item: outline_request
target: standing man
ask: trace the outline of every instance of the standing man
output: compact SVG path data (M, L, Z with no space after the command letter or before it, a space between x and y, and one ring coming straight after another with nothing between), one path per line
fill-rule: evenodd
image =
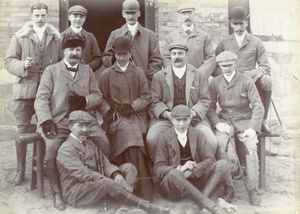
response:
M216 55L217 55L224 51L230 51L236 53L238 56L238 60L236 63L236 70L241 73L243 73L251 77L257 88L263 104L265 111L263 118L262 127L262 132L271 133L271 130L266 121L268 115L269 107L271 99L272 87L272 79L270 73L270 68L265 47L260 39L248 33L246 29L248 25L248 21L249 15L243 7L239 6L236 6L230 9L229 15L229 19L230 25L233 29L234 33L223 40L219 43L216 49ZM220 67L216 67L214 75L222 74Z
M229 165L225 160L216 161L209 145L203 134L197 130L189 126L192 118L191 110L186 105L179 105L174 107L171 113L173 126L165 132L159 136L155 157L154 172L155 176L159 177L159 191L163 197L173 200L179 200L183 198L189 198L196 202L201 208L205 208L212 213L222 213L220 207L209 198L214 192L221 181L224 181L225 187L225 193L223 197L226 201L230 201L234 195L233 184L229 169Z
M82 36L85 40L85 47L82 52L81 60L81 63L86 64L90 67L93 71L94 72L101 67L102 63L102 58L100 50L97 41L95 37L92 33L88 32L82 27L84 24L87 17L87 13L88 11L83 7L79 5L76 5L69 8L68 15L69 13L68 18L70 22L70 27L65 30L65 31L61 34L63 38L66 34L77 34Z
M114 199L119 203L126 203L130 205L138 206L150 213L163 214L163 213L168 214L169 210L146 201L132 194L133 187L136 179L137 172L135 167L131 163L122 164L119 168L109 162L107 158L97 146L92 141L87 139L90 124L94 123L95 119L85 111L73 111L70 115L69 120L71 132L67 140L63 143L58 152L57 159L57 164L63 191L64 198L72 207L83 207L95 205L109 196Z
M38 120L39 127L38 131L44 139L46 144L46 151L45 158L47 175L53 195L54 203L54 207L60 210L65 210L65 204L62 198L58 172L56 165L56 160L57 152L60 146L66 139L70 133L68 116L70 112L74 110L86 110L95 115L95 109L99 106L102 101L102 94L99 89L97 80L96 80L92 70L89 66L80 63L81 52L84 47L84 39L76 35L68 35L64 37L63 46L64 59L57 63L47 67L44 72L37 93L36 99L34 104ZM91 126L88 138L92 138L96 145L100 147L106 155L109 155L109 142L99 124L95 122Z
M116 39L121 36L125 36L129 37L132 44L135 50L132 54L132 59L136 66L140 67L144 72L150 84L154 73L158 72L162 67L162 60L161 55L159 49L158 41L154 32L141 26L138 22L138 19L141 15L139 2L136 0L125 0L122 5L122 17L126 20L126 24L120 28L115 30L110 34L104 53L103 59L103 63L105 66L107 68L113 65L115 60L114 56L114 52L112 48Z
M116 39L112 48L115 53L116 61L113 66L104 70L99 83L100 89L103 93L103 97L104 101L99 108L101 114L104 115L104 126L107 131L111 143L112 159L112 163L118 166L125 163L132 163L137 169L138 177L150 177L150 173L147 161L147 155L144 142L145 136L147 132L149 116L148 113L148 106L150 102L150 93L146 78L140 67L137 67L130 59L134 48L130 40L127 36L122 36ZM152 186L151 179L143 179L136 183L135 193L144 198L152 201Z
M195 14L195 9L193 5L187 4L183 4L179 6L178 11L179 17L181 22L181 26L177 29L166 36L166 41L163 53L163 64L165 68L171 64L171 58L170 53L168 49L171 43L177 41L184 42L187 46L188 50L188 63L192 65L200 71L204 73L207 79L213 72L216 64L215 61L215 55L214 50L212 44L210 35L196 27L194 22Z
M238 57L235 53L228 51L224 51L217 56L216 60L219 66L222 70L223 74L213 79L210 85L210 94L212 101L212 103L207 115L211 123L216 129L215 134L218 140L217 159L223 159L229 161L228 153L226 152L226 148L228 141L235 133L238 139L245 144L246 148L247 185L250 192L250 203L253 205L260 205L260 198L257 192L258 168L257 145L258 141L256 132L260 132L264 110L257 90L251 78L247 75L240 73L235 70ZM216 112L217 105L217 101L221 109L218 115Z
M199 72L195 67L187 63L188 51L189 51L186 45L176 41L169 46L170 55L171 55L172 64L154 75L151 87L151 92L152 98L151 100L150 111L153 115L148 132L146 140L148 152L152 160L154 161L155 150L157 142L158 135L163 132L172 127L172 121L171 112L174 107L181 104L186 105L189 107L192 113L192 120L191 125L203 133L213 152L214 155L217 147L217 141L213 133L209 122L206 117L206 114L210 106L211 101L208 90L208 81L203 72Z
M34 107L34 102L38 86L41 76L44 71L45 67L60 60L59 53L61 49L61 40L59 32L51 25L46 22L48 17L48 6L43 3L36 3L31 6L31 21L27 22L12 38L6 53L4 61L5 67L8 72L16 76L16 80L13 86L13 96L14 104L13 111L17 126L17 130L19 134L23 133L34 132L36 127L30 125L32 116L35 114ZM21 185L25 177L26 154L27 146L26 144L20 144L16 136L15 146L16 144L17 162L17 174L14 181L14 185Z

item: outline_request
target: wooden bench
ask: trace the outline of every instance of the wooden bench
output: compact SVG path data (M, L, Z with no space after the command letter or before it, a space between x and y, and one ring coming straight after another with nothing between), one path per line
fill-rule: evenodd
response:
M32 159L31 180L31 190L33 190L37 189L37 194L39 198L45 198L44 191L44 177L43 173L44 165L44 158L45 144L43 139L39 133L24 133L19 135L19 142L28 144L33 143L33 154Z

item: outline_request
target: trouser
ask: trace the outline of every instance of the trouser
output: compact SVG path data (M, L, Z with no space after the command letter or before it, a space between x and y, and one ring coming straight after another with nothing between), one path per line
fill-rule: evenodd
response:
M64 198L68 204L74 207L84 207L93 205L98 203L104 199L108 196L114 197L116 194L118 184L113 181L112 179L108 178L98 180L84 183L78 183L72 186L70 190L66 193L64 193ZM120 165L119 169L122 175L129 186L133 188L136 180L137 175L137 171L135 167L129 163Z
M267 75L264 75L258 79L255 83L256 86L260 96L262 102L264 107L265 112L264 113L263 119L267 119L268 115L269 107L271 99L272 89L272 80L271 76Z
M225 160L217 161L208 168L200 178L190 178L186 179L182 173L176 169L172 169L162 180L159 185L159 191L162 196L170 200L177 201L184 198L188 198L191 199L201 206L201 208L207 208L210 212L215 205L215 203L208 198L213 194L215 189L217 188L220 181L224 181L225 185L233 187L233 185L229 171L229 165Z
M174 125L168 120L163 119L155 123L149 128L146 138L146 144L148 152L148 153L152 161L154 162L156 148L158 136L170 128ZM201 131L204 135L211 148L212 148L213 154L215 154L217 146L217 140L211 128L208 127L201 122L194 127L197 129Z
M257 144L258 140L256 134L254 137L245 139L242 137L243 133L244 132L235 133L235 132L235 128L231 125L231 132L232 130L231 136L235 135L236 134L238 139L245 144L246 148L246 160L247 176L246 176L248 188L249 190L256 189L257 189L258 175L258 167ZM228 155L228 152L225 151L227 143L229 138L228 134L219 132L220 131L216 131L215 134L218 141L217 158L218 159L222 159L227 160L229 164L230 162Z

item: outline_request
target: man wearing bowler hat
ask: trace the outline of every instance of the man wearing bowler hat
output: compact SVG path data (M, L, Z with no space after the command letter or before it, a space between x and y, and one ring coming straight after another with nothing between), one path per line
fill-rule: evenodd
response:
M115 165L119 166L124 163L128 162L133 164L137 169L138 177L150 177L149 168L147 164L147 159L144 141L148 126L148 107L151 97L146 78L141 68L135 65L130 59L134 50L130 40L127 36L122 36L115 39L112 49L115 53L116 62L110 67L104 70L99 82L99 87L103 94L104 102L100 105L99 110L103 116L104 120L102 127L106 130L111 143L112 161ZM135 193L147 199L152 200L152 187L151 179L143 179L136 183Z
M102 94L99 89L97 80L96 80L92 70L89 66L80 63L81 52L84 47L84 39L77 35L70 35L64 36L63 47L64 59L57 63L47 67L44 72L38 89L34 105L36 112L39 126L37 131L41 134L45 141L46 145L46 149L45 158L47 175L53 195L54 207L60 210L65 210L65 204L62 198L61 188L56 163L56 158L57 152L60 146L66 139L70 133L69 124L69 115L72 110L84 110L95 116L97 108L102 101ZM95 144L100 147L105 154L109 157L109 142L104 132L98 123L95 122L91 125L88 137L92 139Z
M94 72L101 67L102 63L102 58L100 50L97 41L95 37L92 33L88 32L84 29L83 30L83 26L87 17L87 13L88 13L87 9L79 5L75 5L75 6L70 7L68 11L68 18L70 22L71 26L61 33L62 37L63 37L67 34L77 34L82 36L85 40L85 47L82 52L81 57L81 63L86 64L90 67L91 67Z
M181 104L186 105L189 107L192 113L192 120L191 125L203 133L213 152L214 155L217 147L217 141L213 133L209 122L206 116L208 110L211 102L208 90L208 81L203 72L201 72L193 66L187 63L187 57L188 49L185 43L177 41L170 44L169 48L172 64L154 75L151 87L151 96L152 94L150 109L152 116L146 140L148 152L152 160L154 161L155 150L157 142L158 135L163 132L172 127L172 121L171 112L174 107Z
M248 75L237 72L235 68L238 61L238 56L234 53L230 51L224 51L217 56L216 60L219 66L222 70L223 74L216 77L211 81L210 88L210 94L212 101L210 108L207 114L207 116L212 124L216 129L215 134L218 140L217 159L223 159L229 162L229 158L226 149L228 142L235 133L238 139L245 145L247 176L247 187L250 193L250 203L253 205L260 205L260 198L257 191L258 177L258 165L257 148L256 144L258 143L257 134L261 130L261 126L264 109L257 90L252 80ZM221 110L217 115L217 101L221 109Z
M216 65L215 60L215 55L214 50L212 44L210 35L197 27L194 22L195 16L195 9L194 5L188 4L180 4L178 8L178 13L181 23L180 27L179 27L174 31L167 35L165 45L163 52L163 63L165 68L171 64L171 58L169 50L168 51L169 46L172 42L179 41L186 43L188 50L187 57L188 55L188 63L192 65L196 68L201 72L205 73L207 79L212 73Z
M271 99L272 85L272 79L270 73L271 72L269 64L265 47L260 39L252 35L247 32L246 28L248 24L249 15L243 7L239 6L235 6L229 10L229 19L230 25L233 29L233 34L229 36L220 42L217 47L215 51L217 55L224 51L230 51L235 53L240 57L236 63L236 70L241 73L243 73L251 77L255 84L257 88L264 106L265 111L263 117L262 128L262 132L271 133L271 130L266 121L268 115L269 107ZM217 66L214 75L222 74L220 67Z
M173 200L179 200L183 198L189 198L196 202L201 208L205 208L212 213L221 213L222 209L214 202L209 198L214 192L218 188L218 184L223 180L225 187L225 193L223 196L226 201L230 201L233 196L233 184L229 169L229 164L223 160L216 161L209 144L203 134L196 129L189 126L192 119L192 114L190 108L184 105L178 105L173 108L171 115L173 126L159 136L156 150L154 168L154 173L159 179L159 192L164 197Z
M159 49L158 41L154 32L146 28L142 27L138 20L141 14L139 2L136 0L125 0L122 5L122 17L126 20L126 24L120 28L115 30L111 33L107 42L105 50L103 56L103 63L105 66L107 68L114 64L115 59L114 56L114 52L112 48L116 39L121 36L127 36L130 40L134 48L131 58L135 65L141 68L146 76L149 83L151 82L154 73L162 69L162 60L161 55Z

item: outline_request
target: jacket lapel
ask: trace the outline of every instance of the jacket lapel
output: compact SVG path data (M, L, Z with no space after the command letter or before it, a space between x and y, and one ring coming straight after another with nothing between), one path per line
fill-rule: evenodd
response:
M65 76L68 80L73 81L73 79L72 74L71 76L69 69L68 71L63 60L61 60L60 65L61 71L64 77Z
M74 80L74 83L80 80L83 76L84 72L86 72L85 69L84 69L82 64L80 63L79 62L78 69L78 70Z
M177 161L180 165L180 150L178 142L177 135L174 128L172 128L172 129L169 136L170 136L169 140L170 138L169 142L171 146L174 150L176 154L175 158L176 157L177 158L176 163Z
M196 149L197 143L195 143L196 141L196 133L192 133L194 132L189 128L187 133L189 142L190 144L190 148L192 157L195 162L196 160L195 161L196 154Z
M188 105L189 100L190 96L190 92L193 80L194 80L194 71L187 63L186 79L186 105Z
M238 51L239 47L239 46L235 38L234 33L231 35L231 44L233 44L237 49Z
M170 66L166 68L165 71L165 80L169 88L170 93L171 97L171 99L170 99L173 104L174 96L174 86L172 72L172 66Z
M247 31L244 39L241 45L240 49L247 45L247 44L249 40L249 34Z

